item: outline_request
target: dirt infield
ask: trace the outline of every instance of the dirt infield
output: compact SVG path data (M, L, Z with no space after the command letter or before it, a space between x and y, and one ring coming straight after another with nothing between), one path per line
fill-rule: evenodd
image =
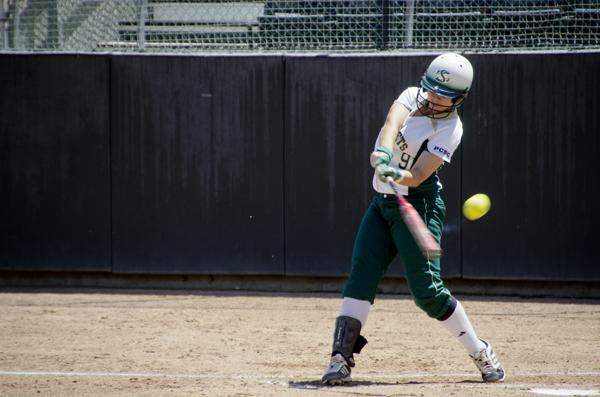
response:
M307 396L535 396L547 389L561 389L564 395L600 395L600 300L537 299L460 297L479 335L491 341L507 371L507 381L501 384L481 384L477 370L460 345L443 327L419 311L408 296L384 296L376 301L364 331L369 343L357 358L353 385L335 388L319 386L318 380L326 366L335 319L341 301L337 294L286 294L225 292L105 290L33 292L0 290L0 396L7 396Z

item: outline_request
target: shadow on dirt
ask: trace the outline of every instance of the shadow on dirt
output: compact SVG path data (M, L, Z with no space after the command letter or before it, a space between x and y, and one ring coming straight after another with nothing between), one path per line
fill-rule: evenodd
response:
M476 384L481 383L481 381L473 380L463 380L450 382L430 381L355 381L339 386L331 386L322 384L318 379L313 381L291 381L287 384L289 388L298 389L327 389L338 388L343 389L359 387L396 387L406 385L423 385L446 384L452 383L453 384Z

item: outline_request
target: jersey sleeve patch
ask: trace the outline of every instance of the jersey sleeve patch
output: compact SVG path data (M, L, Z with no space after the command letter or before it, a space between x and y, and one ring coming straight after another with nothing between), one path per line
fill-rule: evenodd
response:
M462 134L462 126L460 122L447 127L430 137L427 147L428 152L442 158L445 162L450 163L453 154L461 142Z
M437 155L437 156L442 158L445 162L450 162L453 153L451 152L447 149L441 146L437 145L433 145L433 148L429 148L428 151L432 153Z

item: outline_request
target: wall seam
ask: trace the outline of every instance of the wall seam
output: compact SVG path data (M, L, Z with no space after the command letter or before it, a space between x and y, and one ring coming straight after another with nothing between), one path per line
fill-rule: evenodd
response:
M282 56L282 103L281 131L282 135L282 181L282 217L283 253L282 251L283 259L283 276L287 276L287 253L286 212L286 135L286 76L287 60L285 56Z
M113 104L112 79L112 63L113 59L111 55L107 57L108 69L108 111L107 109L108 117L108 170L109 188L108 186L109 194L109 260L111 273L114 273L113 242L113 170L112 153L113 149L112 145L113 125L113 116L112 112Z

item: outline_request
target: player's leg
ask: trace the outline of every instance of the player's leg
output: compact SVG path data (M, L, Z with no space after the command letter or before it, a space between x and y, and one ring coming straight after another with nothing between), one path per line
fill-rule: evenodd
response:
M498 360L492 346L486 341L478 337L461 303L453 297L452 299L453 303L445 315L438 319L445 328L461 342L480 371L484 381L491 382L503 381L505 378L505 372L502 366Z
M352 268L343 290L343 299L340 314L336 320L333 338L333 343L330 364L322 379L323 384L338 385L350 381L351 368L354 367L354 353L359 353L366 343L366 339L360 335L361 330L365 325L370 307L374 300L379 283L396 253L394 244L388 227L375 204L377 197L369 207L363 218L355 240L352 258Z
M407 283L416 304L431 317L439 320L463 345L481 372L484 381L500 381L504 379L504 371L497 359L491 346L477 336L460 302L456 300L445 286L440 274L440 260L428 260L423 257L415 242L409 236L409 232L403 222L394 222L392 231L400 255L406 269ZM410 201L424 219L435 239L440 241L442 233L445 208L443 201L438 197L434 199L414 199Z

